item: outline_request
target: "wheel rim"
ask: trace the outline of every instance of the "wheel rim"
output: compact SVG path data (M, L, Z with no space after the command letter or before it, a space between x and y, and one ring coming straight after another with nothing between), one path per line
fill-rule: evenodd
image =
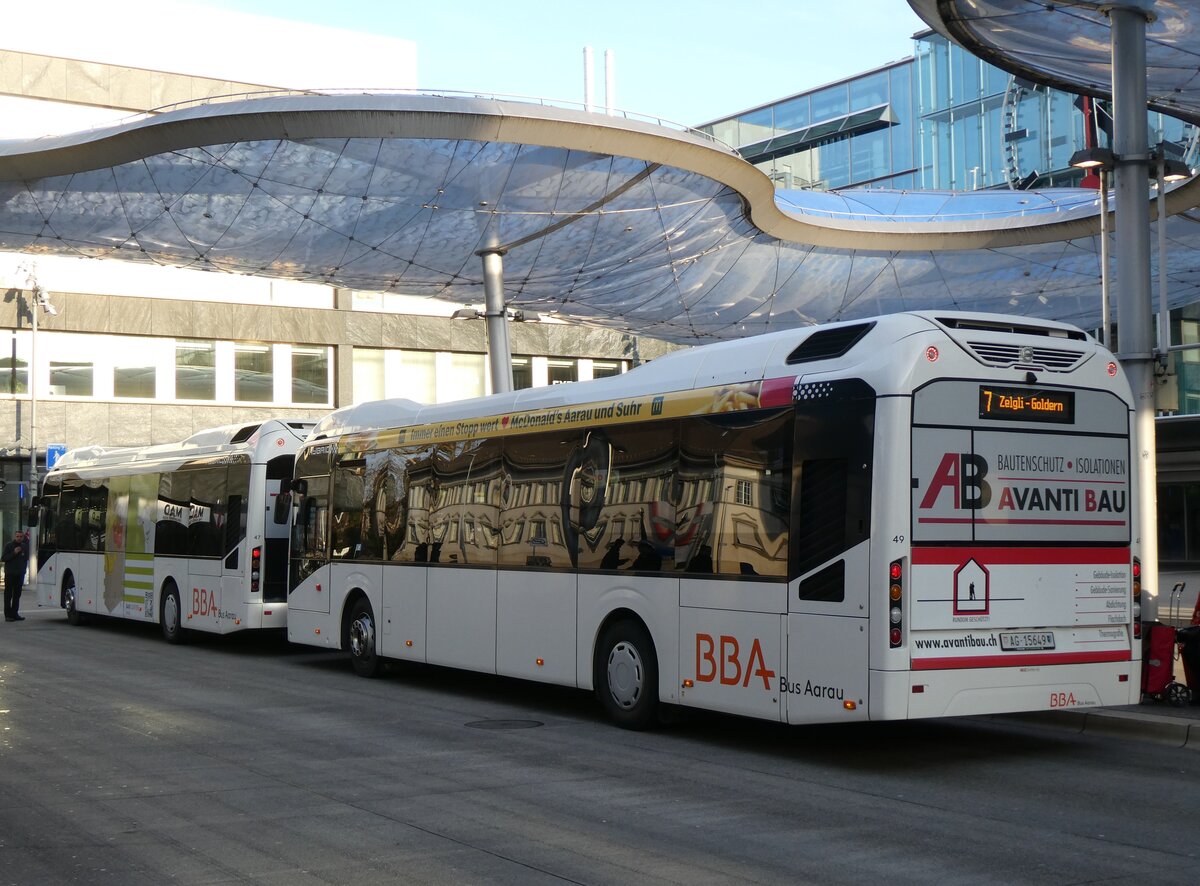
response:
M76 595L75 588L73 585L64 589L64 607L68 613L76 611Z
M375 646L375 640L373 621L369 613L361 613L352 623L350 627L349 636L351 650L353 657L361 659L368 658L373 654Z
M173 634L177 629L179 621L179 608L177 596L173 593L167 595L163 605L163 616L164 628L168 633Z
M615 703L621 708L627 710L633 708L641 698L644 687L644 664L638 651L629 641L622 641L614 645L609 655L607 665L607 679L609 691Z

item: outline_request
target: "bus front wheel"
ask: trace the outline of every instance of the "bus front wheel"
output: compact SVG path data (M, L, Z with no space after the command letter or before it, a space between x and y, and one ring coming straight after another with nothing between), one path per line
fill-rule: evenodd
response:
M608 717L621 727L636 730L644 729L653 723L658 703L657 659L652 639L643 624L635 620L621 620L607 627L601 636L596 652L594 680L597 696Z
M177 644L182 643L184 634L181 621L181 608L178 590L172 583L165 588L162 598L160 617L160 625L163 637L168 643Z
M347 630L347 645L350 651L353 668L359 676L374 677L379 673L381 662L376 650L376 631L372 608L369 601L364 597L355 602Z

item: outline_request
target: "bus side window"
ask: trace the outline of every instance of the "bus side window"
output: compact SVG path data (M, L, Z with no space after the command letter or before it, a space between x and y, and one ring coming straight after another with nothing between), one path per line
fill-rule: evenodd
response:
M96 484L93 488L83 488L78 514L80 518L78 525L80 533L76 540L78 549L101 552L106 551L107 513L109 494L109 480L97 480L88 482Z
M330 552L335 559L356 559L363 555L361 542L365 492L364 473L364 459L357 458L344 461L335 468L331 501L333 535Z
M81 492L81 486L77 480L67 480L62 484L59 500L60 523L59 528L59 550L71 551L79 549L77 538L77 512L80 506Z

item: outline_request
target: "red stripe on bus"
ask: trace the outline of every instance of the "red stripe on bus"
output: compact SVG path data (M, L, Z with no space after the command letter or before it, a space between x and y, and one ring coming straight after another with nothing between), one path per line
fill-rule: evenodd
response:
M1131 653L1127 650L1115 650L1106 652L1049 653L1029 654L1011 653L1007 655L954 657L948 658L912 659L912 670L917 671L953 669L1013 667L1065 664L1087 664L1109 662L1132 661Z
M793 401L793 387L795 380L795 376L783 378L767 379L761 383L759 401L761 407L768 407L790 405Z
M1129 565L1131 560L1130 548L1104 548L1065 547L1057 548L1002 547L967 547L914 547L911 554L913 565L960 565L972 559L984 564L1044 565L1049 564L1076 564Z

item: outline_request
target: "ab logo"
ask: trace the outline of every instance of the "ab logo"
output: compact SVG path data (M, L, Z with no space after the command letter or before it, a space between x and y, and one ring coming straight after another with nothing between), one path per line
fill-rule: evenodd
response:
M954 509L984 509L991 500L991 489L985 478L988 472L988 462L981 456L971 453L945 453L920 504L920 509L929 509L936 505L942 491L948 489L952 496Z

